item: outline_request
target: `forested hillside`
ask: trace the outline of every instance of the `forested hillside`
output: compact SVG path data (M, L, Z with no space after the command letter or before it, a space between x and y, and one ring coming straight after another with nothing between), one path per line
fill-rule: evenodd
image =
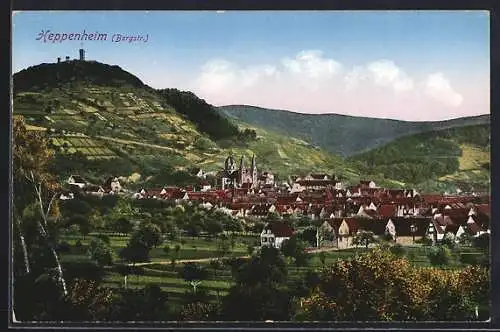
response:
M463 190L474 186L483 188L489 186L490 158L490 125L476 125L430 132L406 136L374 150L348 158L348 162L353 163L355 168L363 174L373 174L392 179L397 179L408 184L419 185L424 188L432 183L439 182L443 185L452 182Z
M279 132L294 137L300 138L309 143L331 152L345 157L364 152L390 142L396 138L416 133L477 124L489 124L489 115L483 115L474 117L460 118L446 121L428 122L412 122L374 118L358 117L335 114L307 114L281 110L275 110L243 105L231 105L218 108L219 112L231 118L262 128Z

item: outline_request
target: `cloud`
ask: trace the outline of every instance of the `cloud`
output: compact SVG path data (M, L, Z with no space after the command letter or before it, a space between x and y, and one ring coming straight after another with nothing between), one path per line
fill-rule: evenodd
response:
M306 77L315 79L322 78L328 78L340 72L342 65L338 62L332 59L324 58L323 56L323 52L319 50L308 50L299 52L294 58L285 57L281 62L285 70L291 73L305 76Z
M456 107L461 105L463 101L463 97L458 93L454 91L449 82L447 78L445 78L444 74L440 72L428 75L425 85L425 93L446 105Z
M222 92L228 89L243 89L257 84L259 80L263 78L275 76L277 72L275 67L269 65L257 66L251 66L244 68L240 67L238 64L221 59L217 59L207 62L202 66L201 73L196 80L195 85L204 92L211 93L217 93Z
M264 64L243 65L223 59L212 59L202 66L194 79L190 80L185 88L193 91L209 102L217 105L244 104L309 113L337 113L358 116L368 116L407 120L440 120L466 114L472 107L480 113L488 113L487 101L484 97L484 86L477 82L462 83L463 96L454 91L449 82L442 73L433 74L413 77L394 62L388 59L378 60L356 65L349 68L332 58L327 57L320 50L308 50Z
M364 83L371 82L377 86L393 88L392 89L397 92L402 91L408 91L414 89L414 83L412 78L411 78L400 68L392 61L388 60L380 60L369 63L367 66L356 66L349 72L345 75L344 79L347 89L351 90Z

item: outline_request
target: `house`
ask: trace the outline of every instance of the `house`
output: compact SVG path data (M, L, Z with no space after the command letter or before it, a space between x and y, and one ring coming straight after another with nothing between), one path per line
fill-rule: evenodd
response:
M122 187L117 177L111 177L107 179L103 186L104 189L109 192L110 191L117 193L121 191L122 191Z
M338 247L338 238L336 228L338 231L339 224L333 220L330 219L323 222L318 228L316 236L317 242L316 247L327 246L333 246Z
M371 181L366 181L362 180L361 182L360 180L360 187L364 189L367 188L376 188L376 186L375 182Z
M271 224L266 224L261 234L261 247L270 246L278 249L281 248L283 242L293 236L294 231L291 227L286 224L282 222L275 222Z
M67 200L74 199L74 193L70 192L64 192L66 193L61 193L61 195L59 197L60 200Z
M67 183L73 186L76 186L80 188L83 188L87 186L88 182L81 177L77 175L72 175L68 178Z
M90 185L86 185L85 188L85 192L91 195L103 196L106 192L102 186Z
M212 188L209 182L205 181L201 181L200 183L201 189L200 187L200 191L205 192L211 190Z
M395 226L392 220L390 219L389 219L386 225L385 229L385 233L391 236L391 237L395 242L397 234Z
M196 176L196 177L204 179L205 177L206 179L206 175L201 168L196 168L192 171L192 175Z
M338 230L338 239L337 241L339 250L340 249L345 249L349 247L352 243L352 238L355 233L356 235L357 229L358 231L356 220L353 218L344 218L340 224Z

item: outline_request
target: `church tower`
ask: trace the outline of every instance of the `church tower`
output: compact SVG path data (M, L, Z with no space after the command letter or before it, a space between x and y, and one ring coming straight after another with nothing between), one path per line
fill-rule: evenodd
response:
M252 178L252 187L257 187L258 178L258 174L256 164L256 162L255 153L252 158L251 166Z
M242 155L240 160L239 173L239 183L237 183L241 186L243 183L245 178L246 172L246 170L244 164L244 156Z

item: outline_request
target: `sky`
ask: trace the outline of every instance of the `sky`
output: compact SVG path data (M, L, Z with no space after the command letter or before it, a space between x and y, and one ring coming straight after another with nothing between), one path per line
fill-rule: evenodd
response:
M306 113L330 113L414 121L432 121L490 113L490 84L489 13L485 11L207 11L49 11L13 13L12 46L12 73L40 63L55 62L58 57L77 58L80 46L86 49L86 59L120 66L154 88L175 88L192 91L213 105L243 104ZM70 33L101 33L101 40L75 40Z

